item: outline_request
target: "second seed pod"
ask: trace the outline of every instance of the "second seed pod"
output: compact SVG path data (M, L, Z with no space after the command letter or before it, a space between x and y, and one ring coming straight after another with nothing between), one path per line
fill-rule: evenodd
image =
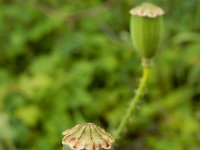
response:
M164 13L164 12L161 8L149 3L145 3L135 8L134 8L130 11L131 15L131 20L130 24L131 36L133 44L136 50L141 54L142 58L146 59L150 59L153 58L157 50L161 39L163 28L163 20L162 16Z

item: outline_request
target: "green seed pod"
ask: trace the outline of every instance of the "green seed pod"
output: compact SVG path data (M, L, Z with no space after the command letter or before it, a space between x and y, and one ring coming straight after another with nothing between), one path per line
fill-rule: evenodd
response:
M139 6L134 8L130 11L131 15L131 20L130 24L131 36L133 44L136 49L141 55L145 62L149 62L154 56L158 48L158 46L160 42L163 28L163 19L162 14L163 16L164 12L161 8L149 3L143 3L143 4Z

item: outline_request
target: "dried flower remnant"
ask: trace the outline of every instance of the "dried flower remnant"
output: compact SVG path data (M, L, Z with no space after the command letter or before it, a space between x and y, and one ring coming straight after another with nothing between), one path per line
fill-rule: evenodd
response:
M103 148L104 149L109 149L111 148L111 144L115 141L114 140L111 135L105 132L104 129L101 128L92 123L83 123L85 124L80 124L70 129L66 130L62 133L64 136L62 140L62 144L68 146L72 149L77 150L85 149L86 150L98 150Z
M143 3L143 4L134 8L130 11L131 15L141 16L145 17L154 18L160 16L162 16L164 14L164 10L161 8L154 5L150 3Z

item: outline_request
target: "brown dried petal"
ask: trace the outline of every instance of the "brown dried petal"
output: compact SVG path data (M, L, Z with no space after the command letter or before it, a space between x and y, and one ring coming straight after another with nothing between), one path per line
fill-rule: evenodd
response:
M86 124L78 125L70 129L64 131L63 134L64 136L62 140L62 144L65 145L69 146L72 149L78 150L82 149L91 150L98 150L102 148L106 149L110 149L111 148L111 144L115 141L114 140L111 135L105 132L102 128L98 127L92 123L84 123Z

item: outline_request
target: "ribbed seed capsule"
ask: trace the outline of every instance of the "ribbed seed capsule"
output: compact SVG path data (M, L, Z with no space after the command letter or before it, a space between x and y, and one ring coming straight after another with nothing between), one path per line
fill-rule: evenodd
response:
M163 29L163 20L162 16L164 13L164 12L161 8L149 3L143 3L143 4L139 6L134 8L130 11L131 15L131 20L130 24L131 36L133 44L137 51L141 54L142 58L146 59L150 59L153 58L158 48L158 46L160 42Z
M78 150L83 150L81 149L90 150L98 150L103 148L105 149L109 149L111 148L111 144L115 141L114 140L111 135L107 133L101 128L97 126L92 123L83 123L85 124L80 124L70 129L64 131L63 134L64 136L62 140L62 144L65 145L69 146L71 149Z

